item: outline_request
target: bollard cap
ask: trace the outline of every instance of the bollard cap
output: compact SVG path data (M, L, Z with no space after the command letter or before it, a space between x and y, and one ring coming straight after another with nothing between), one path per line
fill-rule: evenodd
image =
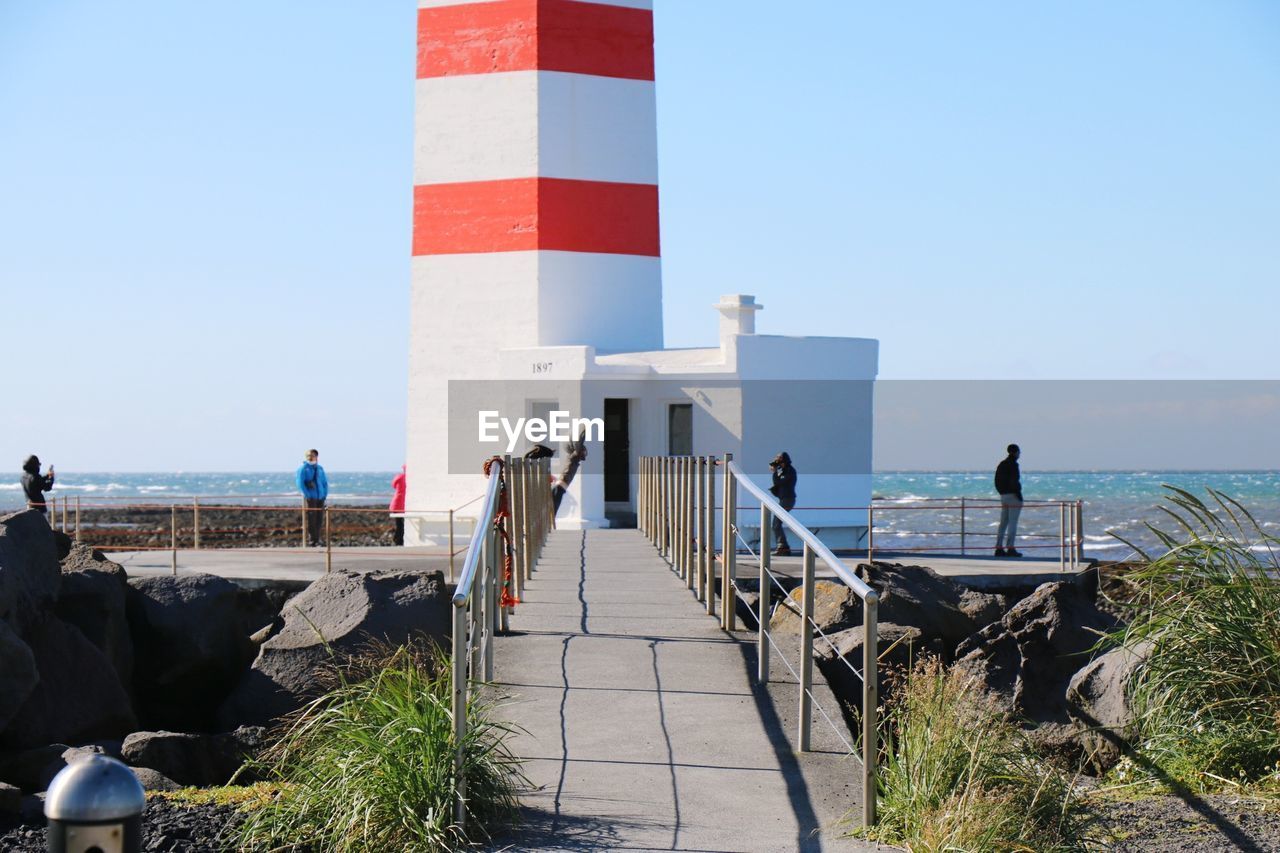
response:
M44 808L47 819L74 822L100 822L126 819L142 815L146 802L144 788L132 771L122 762L104 755L94 754L75 761L64 768L55 776L47 791Z

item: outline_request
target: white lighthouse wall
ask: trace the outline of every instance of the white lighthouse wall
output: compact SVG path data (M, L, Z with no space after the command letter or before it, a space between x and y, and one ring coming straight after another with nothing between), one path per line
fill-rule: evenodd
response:
M543 251L539 253L538 328L539 345L552 346L578 344L592 346L601 352L656 349L662 346L662 317L661 266L659 258L629 255Z

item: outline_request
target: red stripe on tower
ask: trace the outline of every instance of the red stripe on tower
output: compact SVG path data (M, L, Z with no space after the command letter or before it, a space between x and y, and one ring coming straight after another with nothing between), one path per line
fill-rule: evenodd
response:
M654 81L653 18L651 10L569 0L495 0L419 9L417 78L534 70L555 71L648 81Z
M659 257L658 189L655 185L599 182L541 178L427 185L414 187L414 256L545 250Z

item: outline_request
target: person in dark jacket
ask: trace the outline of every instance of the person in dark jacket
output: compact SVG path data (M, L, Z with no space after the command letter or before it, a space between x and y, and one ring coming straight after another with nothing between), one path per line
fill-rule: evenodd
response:
M40 475L40 459L34 453L26 459L22 467L21 485L30 509L34 509L43 514L47 512L47 507L43 493L54 489L55 476L54 467L50 465L47 475Z
M1000 494L1001 510L995 552L996 557L1019 557L1023 555L1015 549L1018 520L1023 503L1019 466L1020 448L1015 444L1010 444L1007 448L1007 457L998 464L995 472L994 483L996 490Z
M328 484L324 470L318 463L318 450L311 449L306 452L304 463L296 470L296 484L303 497L306 508L307 533L308 543L312 546L322 545L323 511L328 491Z
M797 474L788 452L780 452L771 462L772 482L770 490L784 510L791 511L796 503L796 492ZM776 547L773 553L778 556L789 556L791 552L783 524L779 518L775 516L772 522L772 529Z

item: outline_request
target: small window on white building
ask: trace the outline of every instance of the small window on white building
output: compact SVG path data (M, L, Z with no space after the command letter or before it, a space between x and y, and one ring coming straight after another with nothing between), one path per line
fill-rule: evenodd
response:
M670 404L668 410L668 431L669 441L668 454L675 456L688 456L693 454L692 427L692 404Z

